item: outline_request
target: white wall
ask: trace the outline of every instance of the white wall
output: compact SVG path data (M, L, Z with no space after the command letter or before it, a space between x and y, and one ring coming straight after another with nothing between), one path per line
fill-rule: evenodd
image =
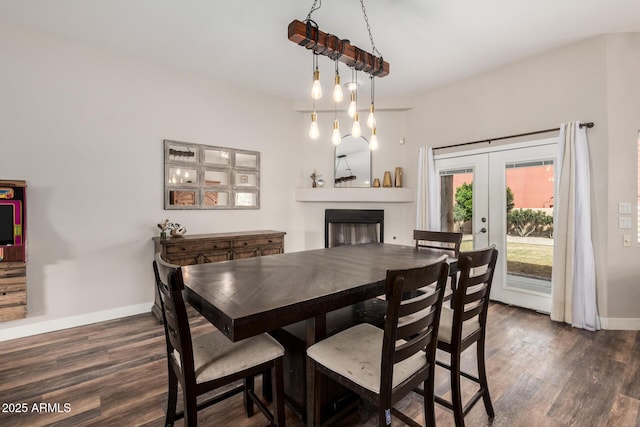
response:
M275 229L287 232L286 251L302 249L292 195L297 172L290 155L298 141L299 118L290 101L234 87L176 69L3 25L0 29L0 94L0 179L25 179L28 184L28 318L0 324L0 338L28 334L80 322L85 314L96 320L149 309L153 300L152 237L159 234L156 224L165 216L186 226L190 234L258 229ZM163 211L163 139L255 150L261 152L261 210L209 211Z
M631 218L637 218L636 203L638 190L635 184L637 179L637 140L640 129L640 33L606 35L607 49L606 63L607 69L608 133L608 158L609 168L608 185L607 226L608 234L607 244L609 256L607 269L608 283L608 310L611 318L624 319L640 319L640 267L638 263L640 256L640 247L635 243L637 238L637 224L632 220L633 229L618 229L618 202L630 202L633 208ZM630 235L633 245L630 249L622 247L623 234ZM637 328L640 329L640 320L637 320Z
M415 108L407 114L407 157L417 156L418 147L424 145L439 146L557 127L563 122L574 120L593 121L596 126L588 131L592 177L592 202L593 238L596 255L597 291L599 311L608 328L631 327L640 328L640 289L637 279L640 275L640 265L637 261L640 248L636 244L629 248L622 248L622 231L617 229L617 202L622 201L634 202L637 173L637 133L640 128L640 91L637 77L640 70L640 36L636 34L619 34L593 38L522 61L416 97ZM410 161L408 174L416 173Z

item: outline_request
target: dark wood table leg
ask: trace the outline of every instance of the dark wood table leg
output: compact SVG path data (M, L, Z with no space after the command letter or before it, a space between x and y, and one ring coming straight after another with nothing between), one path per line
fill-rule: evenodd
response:
M325 338L327 334L326 316L325 314L321 314L311 318L307 319L306 324L306 346L307 348L319 341Z

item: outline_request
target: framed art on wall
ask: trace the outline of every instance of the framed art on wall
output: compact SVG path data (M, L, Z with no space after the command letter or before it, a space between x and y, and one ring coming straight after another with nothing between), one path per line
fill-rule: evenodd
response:
M168 140L164 140L164 209L259 209L260 191L260 153L254 151L212 146Z

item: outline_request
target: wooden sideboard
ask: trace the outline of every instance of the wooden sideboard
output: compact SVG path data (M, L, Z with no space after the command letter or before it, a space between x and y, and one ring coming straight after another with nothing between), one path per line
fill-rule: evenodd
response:
M260 230L258 231L236 232L193 235L187 235L180 237L168 237L164 239L154 236L154 253L160 252L163 259L169 263L182 266L269 255L284 253L284 232L269 230ZM162 321L162 315L159 297L156 289L154 305L152 311L158 320Z

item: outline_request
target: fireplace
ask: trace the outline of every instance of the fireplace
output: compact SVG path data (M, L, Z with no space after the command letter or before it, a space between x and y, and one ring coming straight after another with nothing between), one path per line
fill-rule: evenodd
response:
M325 248L339 246L370 243L377 242L383 242L384 230L384 210L344 209L327 209L325 212Z

